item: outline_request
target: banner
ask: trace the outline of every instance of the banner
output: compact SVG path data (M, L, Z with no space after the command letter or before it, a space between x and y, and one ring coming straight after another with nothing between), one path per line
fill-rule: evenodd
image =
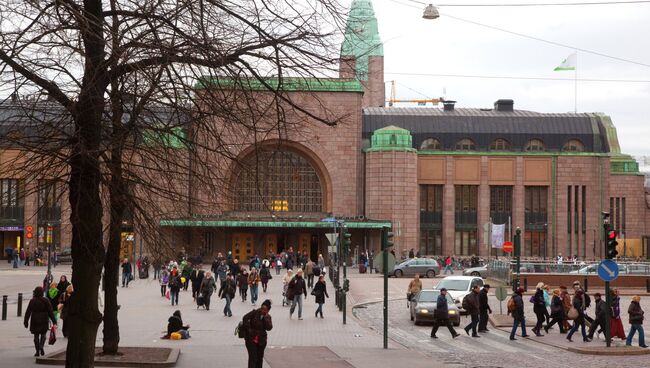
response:
M492 248L496 248L500 249L503 247L505 232L505 224L498 225L496 224L492 224L491 233L491 244Z

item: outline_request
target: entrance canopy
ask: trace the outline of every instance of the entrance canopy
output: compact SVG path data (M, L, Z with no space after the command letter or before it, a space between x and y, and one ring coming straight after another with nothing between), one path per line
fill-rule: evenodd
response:
M164 219L159 222L162 227L219 227L242 228L302 228L325 229L332 229L337 223L329 221L293 221L287 220L265 221L220 220L177 219ZM350 229L380 229L384 227L391 227L391 221L378 221L368 220L366 221L345 221L345 226Z

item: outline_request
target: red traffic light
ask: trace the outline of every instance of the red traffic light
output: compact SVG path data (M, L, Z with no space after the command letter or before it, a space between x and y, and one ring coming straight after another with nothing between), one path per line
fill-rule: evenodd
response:
M618 232L614 230L612 230L608 232L608 239L614 240L614 239L618 238Z

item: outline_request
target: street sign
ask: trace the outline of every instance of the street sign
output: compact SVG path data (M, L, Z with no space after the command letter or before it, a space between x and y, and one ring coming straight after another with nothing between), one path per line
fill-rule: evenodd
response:
M503 246L502 251L506 253L511 253L513 250L513 246L512 242L508 241L507 241L503 243Z
M496 288L495 289L495 295L498 301L504 301L507 297L508 295L507 288L503 287L498 287Z
M597 268L598 275L603 281L608 282L615 280L618 276L619 272L619 268L616 262L612 260L607 259L602 261Z
M335 247L338 236L338 233L327 233L325 234L328 240L333 247L334 245Z
M375 257L373 263L373 267L380 272L382 272L383 268L382 257L382 252L379 252ZM389 273L393 271L395 266L396 261L395 258L392 253L388 252L388 260L387 269Z

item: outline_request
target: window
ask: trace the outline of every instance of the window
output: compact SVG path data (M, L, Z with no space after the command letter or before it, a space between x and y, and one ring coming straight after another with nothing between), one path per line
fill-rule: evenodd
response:
M442 255L442 217L443 195L443 185L420 185L420 253L423 255Z
M526 229L524 236L524 255L532 257L548 257L547 242L547 238L546 231L542 230L530 230Z
M442 146L439 140L438 140L434 138L429 138L425 140L421 143L420 149L423 150L442 150Z
M525 219L524 248L523 255L528 256L543 257L549 255L547 248L547 234L548 226L547 222L548 204L548 187L544 186L525 186Z
M565 143L563 147L563 151L574 152L584 152L584 146L582 142L576 139L572 139Z
M455 148L458 151L472 151L476 150L476 146L474 142L470 139L466 138L461 140L456 143Z
M454 247L455 251L455 255L469 256L470 255L478 255L477 230L478 185L456 185L455 189L455 242Z
M215 238L214 233L215 232L209 231L205 231L204 234L202 248L202 256L208 255L212 255L214 251Z
M58 182L54 180L39 180L38 185L38 223L56 222L60 221L61 212L60 203L59 205L60 195L59 191L60 186Z
M508 218L512 216L512 195L513 191L512 186L490 186L490 217L492 218L492 222L496 224L503 224L507 222Z
M457 229L455 233L455 255L460 256L478 255L477 236L477 230L461 230L463 231Z
M544 143L541 140L537 139L531 139L527 144L525 147L525 151L532 152L541 152L546 150Z
M442 229L434 229L420 228L420 251L421 255L442 255Z
M500 138L493 141L490 146L490 150L495 151L507 151L511 150L511 146L510 142L505 139Z
M315 169L306 158L295 152L262 150L256 154L251 154L242 161L242 169L238 175L235 185L236 195L234 206L236 211L277 211L300 212L323 212L323 192L320 179Z
M19 206L19 202L21 198L19 183L19 179L0 179L0 207L14 207Z

